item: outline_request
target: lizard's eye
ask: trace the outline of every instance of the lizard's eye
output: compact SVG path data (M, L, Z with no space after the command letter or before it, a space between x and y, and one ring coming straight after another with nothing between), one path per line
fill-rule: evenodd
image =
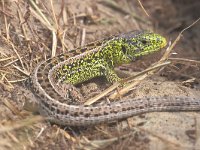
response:
M146 45L147 43L147 41L145 40L141 40L142 44Z

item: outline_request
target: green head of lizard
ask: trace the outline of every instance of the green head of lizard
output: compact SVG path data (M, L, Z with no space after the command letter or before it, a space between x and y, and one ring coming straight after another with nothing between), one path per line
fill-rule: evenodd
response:
M166 46L167 43L165 38L162 36L158 34L153 33L148 31L132 31L127 33L119 35L120 36L115 37L107 43L106 43L103 52L104 50L104 56L105 56L110 60L112 65L114 66L125 63L128 63L135 60L137 57L147 55L157 51Z

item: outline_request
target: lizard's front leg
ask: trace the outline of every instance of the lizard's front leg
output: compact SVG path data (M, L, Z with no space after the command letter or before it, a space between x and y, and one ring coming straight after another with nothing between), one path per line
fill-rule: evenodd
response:
M121 79L116 73L113 68L112 68L107 65L102 66L103 70L102 68L103 71L102 72L103 74L106 78L108 82L113 83L120 81Z

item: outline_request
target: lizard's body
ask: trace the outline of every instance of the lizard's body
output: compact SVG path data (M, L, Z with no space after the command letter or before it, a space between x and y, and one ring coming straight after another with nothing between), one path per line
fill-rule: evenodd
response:
M125 118L142 113L154 111L179 110L200 110L200 103L197 99L176 97L164 98L165 101L156 97L132 100L123 100L98 106L93 106L73 105L72 102L82 101L83 97L77 89L73 85L90 79L97 76L105 76L109 82L113 83L119 81L120 79L113 70L116 66L125 63L129 63L137 58L137 57L149 54L159 50L165 46L166 42L165 38L159 35L145 31L134 31L109 38L98 42L94 45L90 44L85 47L72 51L68 53L59 55L55 57L42 62L36 68L31 76L33 91L39 101L40 108L40 112L44 115L48 117L50 121L63 125L82 126L95 124L103 122L108 122L119 119Z

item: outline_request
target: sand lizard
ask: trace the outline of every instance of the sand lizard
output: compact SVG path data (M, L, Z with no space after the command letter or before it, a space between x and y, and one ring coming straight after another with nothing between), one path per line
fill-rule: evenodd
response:
M123 100L96 106L87 106L70 104L74 101L81 101L83 97L74 85L90 79L97 76L105 76L108 81L112 83L119 81L120 79L115 73L113 69L120 64L129 63L141 56L150 54L166 46L166 39L158 34L146 31L132 31L127 33L121 34L107 38L74 50L43 61L36 67L31 76L32 91L36 96L39 102L41 114L47 117L50 121L61 125L82 126L91 125L105 122L109 122L120 119L143 113L155 111L166 111L189 110L200 110L200 101L194 98L178 97L165 97L161 98L157 97L149 97L130 100Z

